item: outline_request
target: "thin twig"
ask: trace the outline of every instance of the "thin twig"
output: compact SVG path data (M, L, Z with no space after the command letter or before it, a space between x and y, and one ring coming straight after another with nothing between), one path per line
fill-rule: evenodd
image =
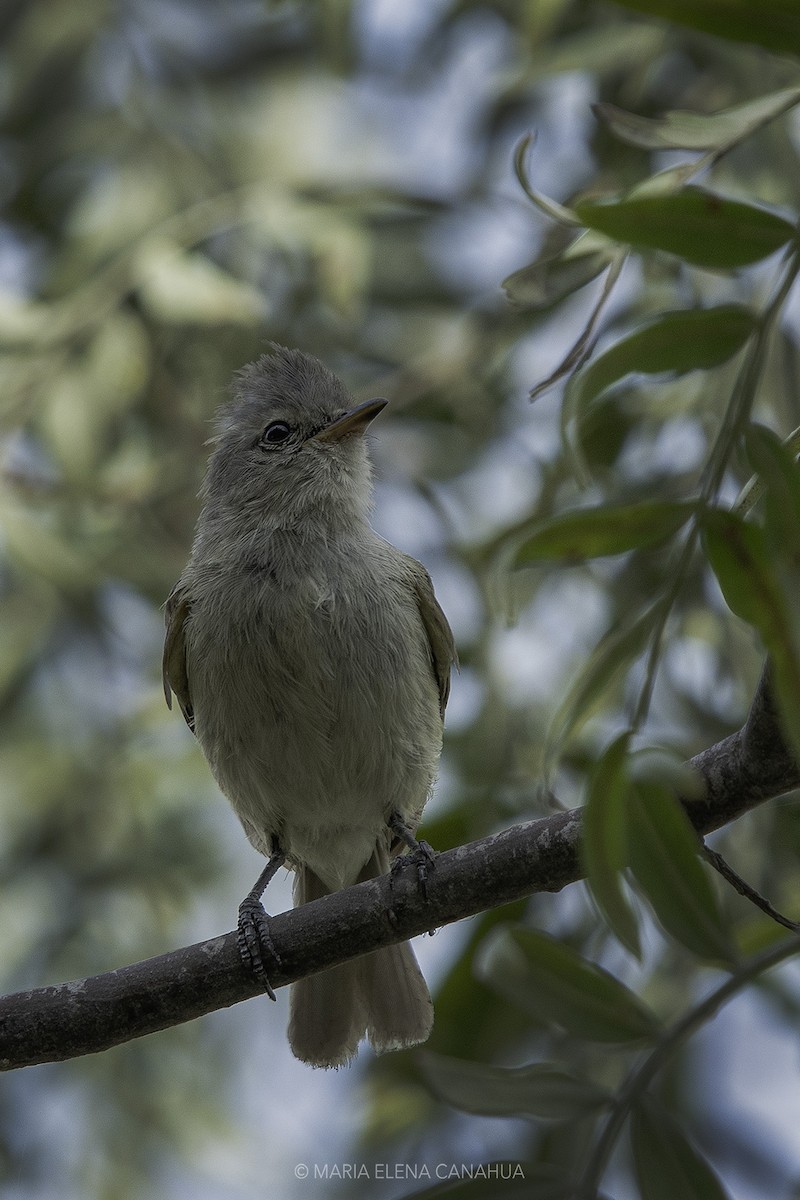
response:
M775 909L770 902L740 876L727 862L723 856L703 842L703 849L704 855L710 864L738 893L747 899L776 922L792 932L800 932L800 923L796 922L785 916Z

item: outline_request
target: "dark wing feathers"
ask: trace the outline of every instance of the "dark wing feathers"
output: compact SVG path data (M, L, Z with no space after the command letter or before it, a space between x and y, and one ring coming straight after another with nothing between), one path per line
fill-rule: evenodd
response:
M186 659L186 649L184 635L185 622L190 613L190 602L185 590L178 583L171 593L165 606L166 633L162 664L162 673L165 697L168 707L172 709L172 694L176 696L182 713L190 730L194 731L194 715L189 686Z
M458 665L458 658L453 635L446 617L436 598L429 574L422 565L411 559L413 566L413 586L420 613L429 643L434 673L439 690L440 712L443 719L449 695L450 685L451 665Z

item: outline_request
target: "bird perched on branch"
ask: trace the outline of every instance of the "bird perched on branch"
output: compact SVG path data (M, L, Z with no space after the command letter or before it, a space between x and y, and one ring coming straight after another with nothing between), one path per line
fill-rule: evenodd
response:
M174 697L251 842L269 861L239 912L239 945L244 959L272 995L263 958L270 948L269 921L259 901L270 878L283 863L294 871L296 905L386 872L398 850L423 846L413 838L436 774L452 664L457 660L452 634L423 566L379 537L370 526L371 467L363 434L387 402L377 399L356 405L340 380L312 356L278 346L236 376L232 400L221 409L203 489L203 504L189 561L167 602L163 669L167 703ZM292 986L289 1038L295 1056L314 1066L336 1067L350 1060L365 1035L378 1052L414 1045L428 1038L433 1018L431 999L409 943L389 947L299 981Z

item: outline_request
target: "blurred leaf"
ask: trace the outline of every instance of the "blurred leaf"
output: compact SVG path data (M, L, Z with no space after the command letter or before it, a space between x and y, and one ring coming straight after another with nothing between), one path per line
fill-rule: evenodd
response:
M678 23L727 39L761 46L781 54L800 54L800 24L795 0L733 0L617 0L625 8Z
M429 1045L446 1055L492 1053L498 1045L504 1046L522 1034L523 1019L516 1009L498 1005L496 996L482 980L476 979L473 969L474 950L497 925L522 920L527 903L525 899L488 910L471 920L468 941L435 992L436 1021ZM461 844L470 838L443 842L432 836L431 822L425 821L423 835L436 847Z
M547 734L546 758L551 757L575 729L586 720L611 683L642 653L660 616L661 606L656 602L637 616L630 625L622 621L604 635L569 687L566 694L552 718Z
M545 1119L566 1120L577 1118L608 1103L611 1096L607 1091L549 1064L540 1063L516 1068L497 1067L442 1056L426 1051L417 1055L422 1074L440 1099L465 1112L489 1116L519 1115L524 1114Z
M139 396L147 382L150 354L150 347L141 322L131 314L120 311L111 314L99 327L80 358L61 368L50 383L39 419L42 430L55 457L70 479L86 482L95 478L96 465L107 447L109 430L113 423Z
M575 215L571 210L537 191L531 185L527 171L525 159L528 152L535 144L536 134L527 134L517 144L514 155L514 168L517 179L528 197L546 216L564 226L576 226L580 224Z
M600 103L593 106L593 110L599 119L618 137L629 144L647 149L678 149L705 150L728 146L745 138L769 121L800 103L800 87L784 89L750 100L714 114L704 115L682 110L671 111L659 118L646 118L623 110L612 104Z
M709 508L701 517L707 554L728 606L739 617L758 628L771 648L780 648L782 641L789 649L793 640L786 605L776 580L764 530L728 511Z
M765 534L781 556L798 559L795 565L800 566L800 472L795 453L785 446L774 432L762 425L751 424L746 432L745 441L747 456L765 488Z
M781 550L763 529L727 511L711 508L703 514L704 539L708 558L727 603L734 613L759 631L771 657L774 683L783 721L784 733L800 755L800 596L796 587L795 564L781 563ZM766 442L762 439L761 450L766 453Z
M666 313L617 342L582 369L576 380L577 403L584 406L610 386L632 373L657 374L668 371L683 374L694 369L709 369L724 362L740 349L756 328L756 318L751 311L740 305L731 304L708 309L696 309Z
M582 852L589 886L600 911L621 943L638 958L641 954L637 918L625 896L621 881L621 872L628 866L627 793L629 783L625 769L631 735L625 733L613 741L600 758L590 776L587 800L583 810Z
M28 588L22 589L7 589L6 593L0 600L0 700L5 699L7 693L16 686L22 676L34 666L52 631L57 615L57 603L51 588Z
M655 1017L632 992L605 970L581 957L575 950L547 934L526 928L517 927L505 931L492 945L488 963L482 971L485 981L537 1019L556 1025L577 1038L609 1043L637 1042L656 1036L658 1026Z
M666 1109L649 1096L641 1096L633 1111L631 1119L631 1135L636 1174L641 1200L720 1200L727 1200L727 1193L709 1164L698 1152Z
M606 477L614 468L618 458L632 433L636 434L641 416L636 403L631 401L630 388L612 390L599 397L580 414L575 431L579 452L593 478Z
M600 292L587 321L578 337L559 364L546 378L535 385L529 393L532 401L536 399L557 383L579 369L591 352L596 329L603 311L615 287L627 258L627 254L618 254L609 261L609 267ZM577 450L565 440L565 446L572 451L575 472L578 479L583 474Z
M575 206L576 215L587 225L622 243L669 252L698 266L730 270L758 261L774 253L795 236L795 227L782 217L765 209L725 198L694 186L688 186L681 191L673 194L609 201L582 201Z
M83 595L90 591L98 581L98 573L94 565L57 532L47 526L32 513L10 500L4 498L0 503L0 539L9 558L25 570L30 571L69 593Z
M18 89L24 92L38 82L37 77L48 78L63 56L69 56L84 45L97 30L101 14L99 5L90 1L84 5L66 6L54 3L21 7L18 22L9 21L11 28L4 30L4 38L10 51L13 64L13 81Z
M341 221L326 229L324 236L316 238L315 255L315 266L321 294L337 312L351 319L359 317L359 310L369 283L371 266L368 243L364 233L354 225Z
M587 235L583 234L562 253L538 260L507 277L502 283L509 302L520 308L538 309L547 307L573 294L599 275L609 264L615 253L613 249L598 247L597 239L587 240Z
M139 158L135 161L106 162L106 169L90 180L69 215L66 231L76 244L70 247L73 254L79 255L84 267L90 267L113 251L130 245L136 237L145 234L169 217L175 198L169 175L161 163Z
M671 195L683 190L693 177L708 168L713 158L712 151L687 162L679 163L656 172L640 181L628 191L627 196L629 200L645 197Z
M520 1160L473 1163L439 1163L430 1171L444 1181L423 1190L407 1194L402 1200L437 1200L441 1197L451 1200L497 1200L500 1196L505 1200L575 1200L575 1180L563 1167Z
M615 506L610 505L574 510L532 523L533 529L515 551L512 567L520 568L545 558L562 558L574 561L617 554L654 545L675 534L693 516L694 506L689 502L644 501L631 504Z
M620 71L635 71L642 62L658 58L664 51L667 31L651 22L625 20L614 24L614 39L598 35L597 28L592 25L582 27L578 25L576 32L563 35L543 47L541 52L534 57L530 67L522 76L521 86L529 89L531 83L547 77L573 71L595 72L602 78L606 76L616 77Z
M208 258L199 252L190 253L163 238L146 239L139 251L135 268L142 301L156 318L168 323L222 324L233 323L256 324L267 317L265 296L255 288L222 270Z
M16 345L36 345L40 347L47 342L48 334L54 320L55 305L31 301L7 290L0 290L0 344L6 347Z
M729 963L734 959L734 951L709 880L698 856L700 845L698 837L677 798L659 782L639 780L630 791L628 823L630 863L638 883L664 928L692 952L703 958Z

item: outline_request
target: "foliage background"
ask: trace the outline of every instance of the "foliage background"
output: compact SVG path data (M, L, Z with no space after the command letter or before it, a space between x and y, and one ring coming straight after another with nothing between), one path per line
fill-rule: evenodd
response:
M377 528L429 566L461 649L441 776L425 835L442 849L543 812L581 802L588 771L612 735L628 727L645 679L644 644L622 646L546 762L542 752L567 688L606 632L628 628L673 582L675 561L661 544L618 557L566 564L562 555L510 577L490 551L508 528L577 506L694 498L741 369L741 354L712 371L631 376L602 395L575 435L588 477L581 485L559 430L563 384L529 404L527 391L553 370L583 329L601 289L544 269L548 293L535 299L501 280L530 262L558 255L567 239L526 200L511 165L518 138L535 127L532 186L560 199L617 194L688 155L625 145L589 108L599 100L648 117L677 107L707 114L796 84L800 31L790 3L742 3L720 28L714 6L561 0L538 4L322 0L318 3L16 0L1 10L0 299L2 471L0 482L0 936L3 991L96 973L232 927L236 905L259 868L182 722L166 712L158 678L162 604L189 550L210 419L233 372L273 339L315 352L346 378L359 399L384 394L392 403L375 434ZM0 1164L4 1197L244 1197L336 1194L337 1182L296 1183L295 1164L526 1161L529 1195L549 1195L533 1164L572 1165L585 1159L593 1122L469 1116L435 1098L436 1062L402 1054L323 1077L293 1062L284 1043L285 996L275 1009L259 1001L83 1061L26 1070L0 1084ZM422 940L419 955L438 993L434 1053L511 1066L548 1059L615 1089L632 1053L556 1028L509 993L493 927L521 918L609 968L668 1020L719 979L719 968L666 935L638 899L645 952L639 964L611 937L582 884ZM800 1188L796 1065L798 974L789 966L743 997L669 1063L655 1090L737 1197L793 1197ZM701 554L681 575L637 742L689 756L739 726L761 669L763 639L729 612ZM667 254L645 253L627 261L600 325L600 349L663 310L734 303L766 309L778 261L712 273ZM723 194L798 212L798 110L760 128L713 165L709 184ZM742 820L718 840L738 869L782 907L797 912L798 815L790 797ZM759 363L755 417L786 436L798 418L798 305L789 295ZM724 925L743 951L769 943L771 930L742 900L715 887ZM640 1160L637 1183L624 1139L608 1176L614 1195L657 1195ZM738 442L723 458L719 496L729 504L752 470ZM415 1190L409 1181L374 1180L364 1194L397 1197ZM275 910L290 903L285 880L270 898Z

